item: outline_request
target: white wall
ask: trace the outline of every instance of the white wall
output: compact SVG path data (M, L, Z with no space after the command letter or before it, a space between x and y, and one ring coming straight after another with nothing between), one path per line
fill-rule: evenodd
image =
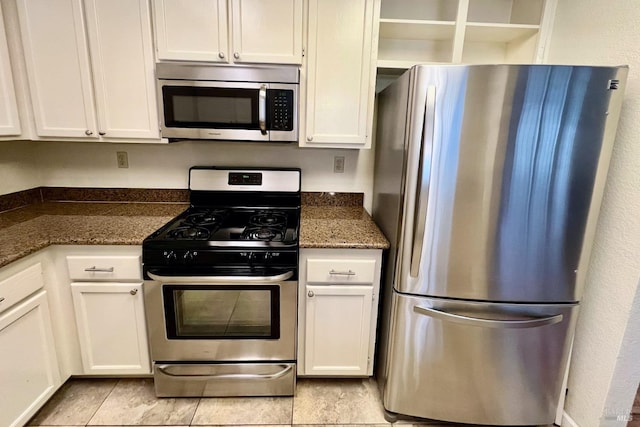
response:
M17 142L11 141L2 141L0 144L0 195L28 189L41 185L40 175L34 166L35 146L31 143L27 141L21 141Z
M580 427L601 426L624 426L625 422L616 422L611 416L628 414L640 377L640 298L638 294L640 267L640 33L640 3L636 0L559 0L549 50L548 63L607 65L629 64L630 68L628 83L598 226L577 330L568 386L569 390L565 407L567 413Z
M365 206L370 212L371 206L374 155L372 150L351 150L299 148L294 144L268 144L189 141L169 144L128 144L41 142L37 142L36 161L42 186L94 187L167 188L188 188L188 167L196 165L297 167L302 168L302 191L365 192ZM117 169L116 151L128 152L129 169ZM333 156L345 156L345 173L333 173Z

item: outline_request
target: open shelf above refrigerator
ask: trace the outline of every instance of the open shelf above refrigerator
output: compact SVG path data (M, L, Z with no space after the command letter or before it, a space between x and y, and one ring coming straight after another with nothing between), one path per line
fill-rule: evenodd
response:
M387 70L408 68L420 63L543 63L544 43L550 19L555 10L555 0L382 0L381 7L378 59L378 68Z

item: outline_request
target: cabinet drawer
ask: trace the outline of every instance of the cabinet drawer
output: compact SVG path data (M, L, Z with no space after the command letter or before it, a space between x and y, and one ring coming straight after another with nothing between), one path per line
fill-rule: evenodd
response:
M374 280L376 260L371 259L307 259L307 273L306 277L307 283L333 283L356 284L372 284Z
M0 313L44 286L44 282L42 272L42 267L40 262L30 267L11 276L4 280L0 281Z
M120 255L118 256L67 256L67 262L69 275L72 280L95 281L110 280L141 280L142 275L141 270L141 261L139 255L126 256Z

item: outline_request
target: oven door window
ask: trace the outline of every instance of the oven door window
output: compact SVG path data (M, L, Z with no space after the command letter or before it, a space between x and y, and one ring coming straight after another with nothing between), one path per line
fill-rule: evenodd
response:
M215 286L187 285L163 285L167 339L280 339L280 290L277 285Z
M259 90L254 89L186 86L162 86L164 104L165 127L223 129L259 129Z

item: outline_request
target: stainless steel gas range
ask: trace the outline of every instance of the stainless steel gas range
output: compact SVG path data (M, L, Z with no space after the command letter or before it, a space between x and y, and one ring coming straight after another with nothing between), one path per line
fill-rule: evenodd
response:
M298 236L300 212L300 187L301 173L299 169L271 169L194 167L189 170L190 208L143 241L144 293L156 392L157 396L264 396L293 395L296 375L296 312L298 268Z

